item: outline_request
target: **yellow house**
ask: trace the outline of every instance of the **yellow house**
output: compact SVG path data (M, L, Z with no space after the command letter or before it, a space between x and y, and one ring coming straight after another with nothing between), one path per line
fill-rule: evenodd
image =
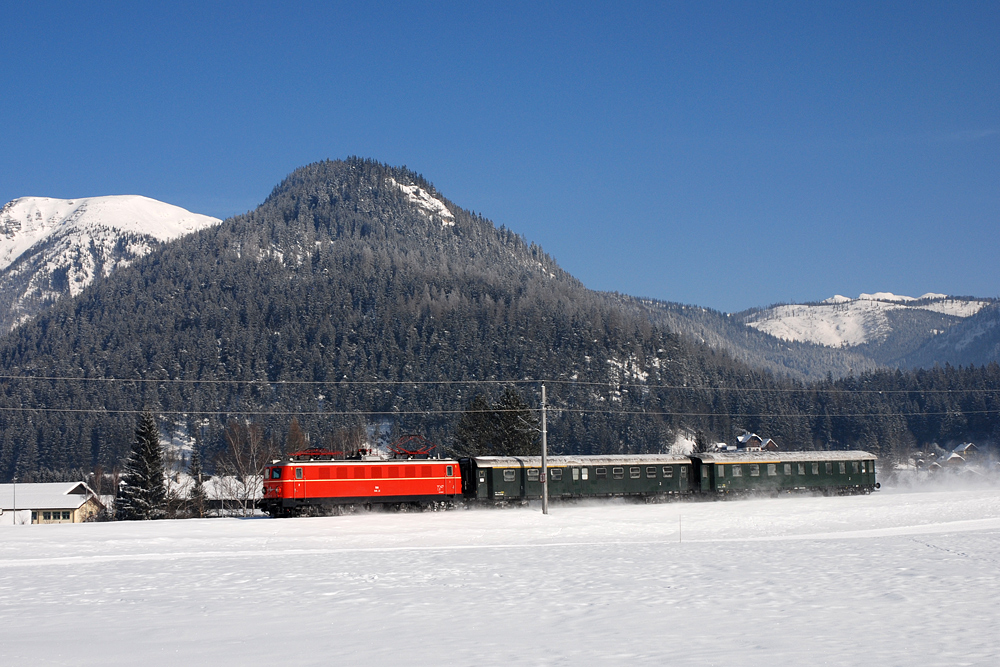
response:
M85 521L104 508L95 492L85 482L58 482L56 483L34 483L0 484L0 525L71 523L79 523Z

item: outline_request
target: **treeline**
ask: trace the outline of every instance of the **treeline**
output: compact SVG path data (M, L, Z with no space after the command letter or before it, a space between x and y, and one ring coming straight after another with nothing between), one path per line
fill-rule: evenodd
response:
M436 192L420 175L361 159L312 164L291 174L256 211L167 245L0 340L0 478L55 475L121 464L129 450L139 409L158 414L161 429L190 436L207 467L225 448L225 425L232 421L258 423L267 438L283 437L295 417L312 445L359 422L390 440L394 434L419 433L444 446L454 447L457 422L476 394L492 404L513 386L527 405L538 407L538 380L550 380L549 443L555 453L659 452L669 448L679 434L700 431L712 439L730 441L744 428L775 438L787 449L858 447L889 454L921 442L997 438L997 368L941 369L912 374L870 373L852 379L805 384L783 379L673 332L583 286L538 248L511 232L445 201L456 218L452 227L414 205L390 179ZM919 409L952 417L909 416ZM906 394L879 394L901 385ZM923 394L941 385L954 391Z

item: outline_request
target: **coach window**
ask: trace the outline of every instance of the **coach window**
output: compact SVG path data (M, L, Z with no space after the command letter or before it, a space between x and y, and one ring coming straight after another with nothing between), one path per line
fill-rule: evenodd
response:
M572 477L573 481L578 481L579 479L579 468L572 468Z
M640 467L630 467L630 478L639 478L641 475L641 471Z
M743 471L742 464L736 464L732 466L731 477L739 477L743 476Z
M303 469L301 468L296 468L295 471L295 478L300 480L303 479Z
M584 467L585 468L581 468L581 479L584 480L588 480L588 468Z
M646 474L647 478L655 478L656 476L656 470L655 466L653 467L647 467L646 470Z
M527 477L529 481L537 482L539 479L539 469L527 469Z
M844 462L840 462L839 465L839 473L841 474L845 474L846 472L846 465Z
M750 464L750 475L753 476L759 476L760 472L759 468L759 464Z
M791 475L792 473L792 465L790 464L784 464L784 474L787 475Z
M800 463L798 464L797 465L797 474L800 475L804 475L806 474L805 469L805 465L801 463Z
M673 466L664 466L663 469L663 474L664 478L672 478L673 476Z
M271 469L271 479L280 479L281 477L281 468L276 467Z
M826 474L832 474L833 471L832 462L826 462L825 465L825 470Z
M819 473L819 463L812 463L811 466L813 475L818 475Z
M612 474L614 479L624 479L624 467L613 467Z
M703 479L707 479L709 475L708 471L708 467L707 465L703 465L701 469L701 476Z
M511 482L515 481L515 471L510 469L505 469L503 472L503 477L505 482Z
M716 467L717 478L718 477L720 478L725 477L725 466L722 464L717 464Z
M453 476L454 472L453 467L452 465L448 465L447 467L446 465L446 476Z
M859 471L859 467L858 462L852 462L852 472L854 473L858 473Z
M548 470L552 480L561 480L563 472L563 470L558 468Z
M685 480L688 476L688 467L683 465L680 469L680 474L681 478L685 478Z
M768 476L775 476L777 475L776 464L767 464L767 472Z
M595 473L598 478L606 478L607 474L607 471L605 467L599 467L595 468Z

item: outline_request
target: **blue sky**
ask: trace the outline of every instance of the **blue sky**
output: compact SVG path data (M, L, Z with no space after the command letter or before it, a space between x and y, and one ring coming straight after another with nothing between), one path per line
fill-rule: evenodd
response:
M1000 296L1000 3L983 3L652 3L134 3L4 2L5 39L0 54L0 201L27 195L69 197L138 193L222 218L254 208L293 169L316 160L359 155L419 171L450 199L534 240L589 287L735 311L754 306L879 291Z

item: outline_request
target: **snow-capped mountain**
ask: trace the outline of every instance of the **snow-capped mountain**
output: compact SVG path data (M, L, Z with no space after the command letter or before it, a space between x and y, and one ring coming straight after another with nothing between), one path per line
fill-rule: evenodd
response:
M192 213L182 208L141 196L128 195L81 198L69 200L39 197L25 197L8 202L0 211L0 332L7 332L67 294L75 296L91 283L97 275L105 276L149 253L154 246L220 222L218 218Z
M950 297L942 294L930 293L917 297L902 296L886 292L863 294L854 299L838 295L817 304L799 304L774 306L746 314L745 322L749 326L784 340L808 342L829 347L851 347L886 341L898 328L901 314L908 321L913 321L915 315L921 322L927 320L929 335L936 335L962 319L972 316L989 304L989 300ZM921 312L930 314L922 317Z

